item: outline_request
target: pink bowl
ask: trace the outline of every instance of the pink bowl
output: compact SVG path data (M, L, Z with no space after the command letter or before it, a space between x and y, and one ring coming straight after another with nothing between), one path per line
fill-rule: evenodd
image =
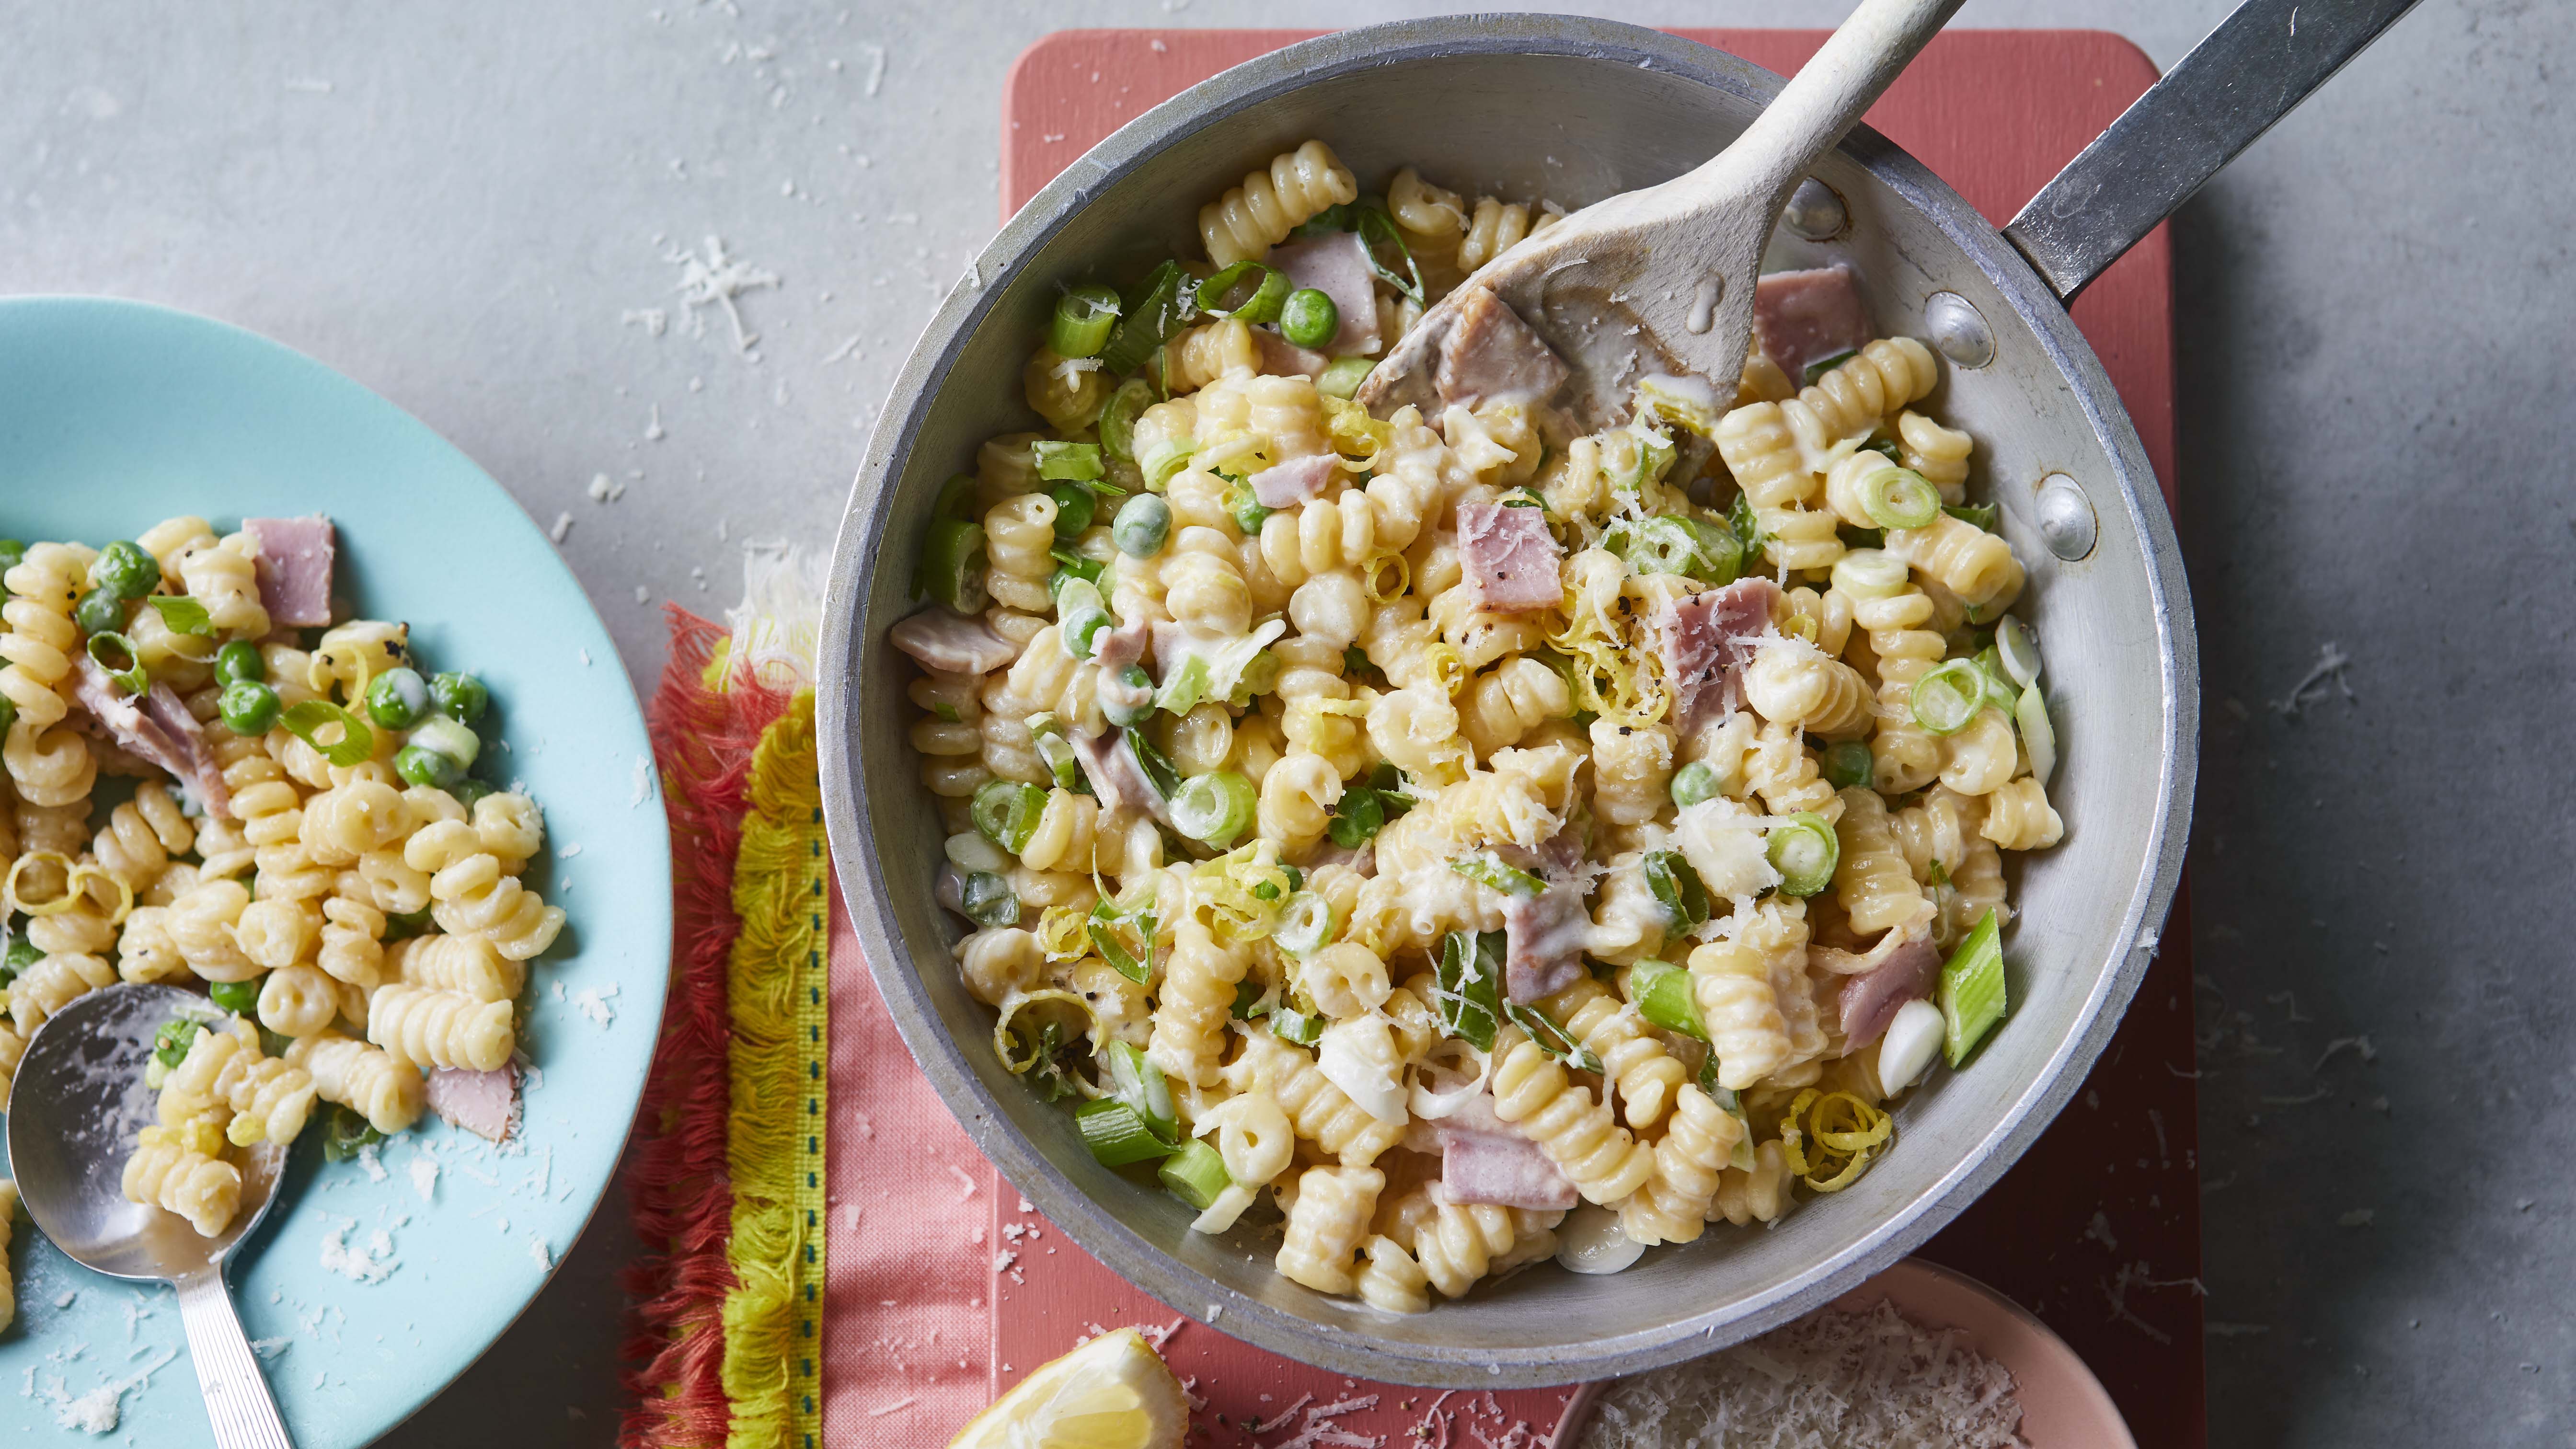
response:
M1907 1317L1927 1327L1952 1327L1965 1331L1976 1350L2003 1365L2012 1374L2023 1413L2021 1436L2035 1449L2137 1449L2114 1402L2077 1354L2033 1315L1981 1282L1918 1258L1907 1258L1835 1301L1833 1308L1856 1311L1885 1298ZM1574 1449L1591 1420L1594 1403L1604 1384L1584 1384L1569 1403L1549 1449Z

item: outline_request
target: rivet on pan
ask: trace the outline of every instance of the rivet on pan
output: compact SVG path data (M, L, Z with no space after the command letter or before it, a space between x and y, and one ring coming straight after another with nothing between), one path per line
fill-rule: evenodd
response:
M1843 232L1848 223L1848 210L1842 198L1828 185L1809 176L1796 188L1783 215L1784 222L1793 233L1808 241L1819 242L1829 240Z
M2069 563L2085 558L2093 549L2097 540L2098 522L2094 508L2081 488L2070 476L2054 473L2041 481L2037 494L2036 505L2039 532L2053 555Z
M1980 312L1967 299L1953 292L1944 291L1931 294L1924 302L1924 328L1927 336L1939 351L1957 365L1971 369L1982 368L1994 359L1993 336Z

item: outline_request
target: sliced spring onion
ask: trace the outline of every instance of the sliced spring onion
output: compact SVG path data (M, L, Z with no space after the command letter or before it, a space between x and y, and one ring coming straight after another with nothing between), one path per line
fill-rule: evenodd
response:
M1503 1007L1506 1017L1524 1030L1545 1053L1579 1070L1596 1073L1604 1072L1603 1063L1583 1042L1534 1007L1506 1001Z
M1839 857L1839 841L1832 825L1815 813L1801 812L1767 832L1766 857L1783 878L1779 889L1785 894L1801 897L1814 896L1831 882Z
M1116 389L1105 406L1097 425L1101 446L1108 457L1114 460L1133 462L1132 442L1134 426L1142 411L1154 402L1152 387L1141 379L1129 379Z
M1877 528L1856 528L1846 524L1837 525L1837 537L1846 549L1883 549L1885 542L1885 531Z
M1021 903L1007 880L1000 874L976 870L967 875L962 891L962 903L965 914L980 925L987 927L1005 927L1018 925L1021 917Z
M1999 507L1993 504L1978 505L1945 505L1942 511L1989 533L1995 532L1999 517Z
M1867 743L1856 739L1833 743L1823 752L1822 769L1825 778L1837 788L1869 787L1874 779L1874 758Z
M1677 574L1719 586L1734 581L1743 561L1743 548L1732 530L1723 525L1689 517L1662 516L1633 525L1614 525L1606 541L1641 574Z
M1086 1102L1076 1109L1075 1117L1086 1147L1102 1165L1117 1167L1165 1157L1174 1149L1157 1138L1134 1108L1110 1096Z
M2028 625L2013 615L2007 614L1998 620L1995 629L1995 647L2003 670L2016 686L2026 690L2035 685L2041 673L2042 664L2036 639Z
M1256 793L1248 779L1238 772L1221 770L1187 778L1170 798L1168 807L1173 826L1188 838L1226 850L1252 823L1257 803Z
M1235 1000L1230 1015L1234 1020L1253 1020L1270 1013L1276 1004L1273 998L1274 988L1255 978L1249 976L1238 984Z
M330 764L344 767L358 765L373 754L373 736L369 727L337 705L319 699L302 701L284 710L280 722L291 732L320 752ZM321 735L333 723L340 727L327 742Z
M1146 488L1157 493L1164 491L1173 477L1183 470L1196 448L1194 440L1184 438L1160 440L1137 460Z
M1642 870L1650 890L1665 910L1675 934L1692 930L1709 920L1711 904L1705 884L1697 872L1678 851L1662 850L1647 853L1642 859Z
M1060 732L1034 736L1034 746L1058 787L1081 793L1090 793L1088 781L1082 772L1074 749Z
M1984 679L1986 690L1983 703L2011 712L2021 693L2020 688L2011 681L2003 669L1998 648L1990 645L1972 657Z
M946 859L962 871L999 873L1007 870L1011 863L1008 857L994 844L979 832L969 830L948 836L943 845L943 853Z
M1917 472L1901 468L1876 468L1862 484L1862 508L1881 529L1911 529L1929 526L1940 514L1941 503L1938 490Z
M1151 677L1141 665L1129 665L1115 676L1115 687L1104 684L1098 695L1104 717L1109 724L1127 730L1143 724L1150 719L1154 709L1154 686Z
M1031 444L1039 478L1052 481L1093 481L1102 477L1102 450L1099 444L1053 441L1038 441Z
M1168 1148L1179 1140L1172 1096L1162 1070L1139 1049L1126 1041L1113 1040L1103 1053L1107 1070L1105 1085L1110 1096L1132 1108L1147 1127Z
M1122 377L1135 371L1183 329L1195 311L1195 285L1174 261L1165 261L1152 271L1124 301L1122 313L1108 342L1098 355L1109 375Z
M1624 984L1625 994L1650 1024L1703 1041L1708 1036L1695 1000L1693 979L1686 969L1660 960L1644 959L1629 967Z
M1746 567L1761 555L1769 540L1761 528L1758 517L1748 497L1739 492L1729 508L1727 522L1739 541Z
M1848 349L1809 363L1803 368L1802 385L1813 386L1834 369L1859 355L1857 349Z
M1946 1024L1945 1055L1949 1065L1956 1070L2005 1013L2007 1004L1998 918L1991 908L1944 964L1937 996Z
M1157 556L1168 543L1171 532L1172 513L1169 504L1162 498L1149 492L1130 497L1120 508L1112 522L1112 541L1121 553L1131 558L1147 559Z
M181 595L151 595L145 601L159 612L165 625L173 632L193 636L208 636L213 632L210 613L199 600Z
M1904 589L1910 577L1910 568L1904 560L1879 549L1850 549L1832 565L1831 584L1856 601L1889 598Z
M1139 769L1158 796L1166 800L1179 788L1180 777L1176 768L1143 730L1125 726L1122 731L1122 743L1131 753Z
M1060 566L1050 577L1048 585L1051 595L1059 593L1068 583L1078 580L1097 585L1106 573L1106 564L1060 547L1049 551L1049 557Z
M111 678L128 693L140 695L150 688L148 672L140 662L130 640L122 633L111 631L89 633L85 646L89 657L108 673Z
M1383 207L1371 202L1364 202L1354 209L1355 228L1367 244L1367 257L1372 272L1380 280L1419 306L1428 306L1425 287L1419 267L1390 215ZM1378 251L1382 247L1390 247L1403 262L1404 270L1399 272L1385 262Z
M1060 634L1067 651L1076 659L1090 659L1098 632L1112 624L1097 583L1073 576L1055 592Z
M943 483L934 501L933 517L938 518L952 518L972 522L977 516L977 504L980 486L979 481L974 474L957 474Z
M1910 696L1911 712L1916 723L1931 734L1948 736L1970 724L1984 703L1987 691L1986 675L1970 659L1952 659L1925 675L1914 684Z
M1313 1013L1279 1008L1270 1014L1269 1021L1272 1032L1279 1038L1299 1045L1312 1047L1320 1040L1325 1024L1319 1016Z
M1204 1211L1213 1205L1220 1194L1233 1185L1224 1167L1221 1154L1203 1140L1193 1138L1181 1145L1158 1169L1158 1177L1170 1192L1193 1208Z
M1277 321L1292 287L1286 274L1256 261L1238 261L1197 284L1193 298L1198 311L1217 317L1239 317L1250 325Z
M1317 380L1317 390L1324 395L1347 400L1353 397L1377 363L1375 359L1358 356L1338 357L1327 366Z
M1490 852L1448 861L1449 870L1468 879L1514 896L1533 898L1545 892L1546 882L1538 876L1506 864Z
M408 735L408 743L446 756L465 768L470 768L479 757L480 737L472 728L446 715L432 714L420 721Z
M2057 754L2053 724L2041 693L2035 684L2022 692L2013 711L2029 761L2031 775L2044 786L2052 774Z
M1186 714L1208 695L1209 671L1205 656L1193 654L1184 658L1177 667L1170 669L1157 694L1155 703L1157 708L1176 715Z
M1499 502L1505 507L1529 507L1538 509L1544 514L1550 512L1544 497L1535 490L1525 485L1511 489L1500 496Z
M984 531L980 523L943 516L932 521L924 543L916 591L955 611L968 614L979 612L988 600L985 585L986 556Z
M1283 907L1272 937L1280 948L1296 958L1312 954L1333 939L1339 928L1338 914L1330 901L1319 893L1300 890L1291 895Z
M1445 1031L1484 1052L1492 1049L1501 1013L1500 989L1506 940L1503 932L1452 932L1444 938L1435 978L1435 998Z
M1015 856L1024 848L1033 834L1047 800L1046 792L1033 785L1011 780L992 780L977 789L969 811L975 826L989 839Z
M1246 537L1258 536L1265 521L1273 510L1260 503L1252 490L1248 480L1238 480L1230 486L1223 500L1223 506Z
M1070 359L1097 356L1108 342L1123 308L1116 291L1101 284L1086 284L1068 289L1059 299L1048 324L1048 346L1060 356Z
M1636 458L1634 468L1625 478L1614 480L1614 487L1631 492L1641 491L1648 483L1661 479L1677 459L1677 450L1661 431L1645 426L1632 426L1630 430L1636 440Z
M1879 1049L1879 1080L1890 1092L1901 1091L1921 1077L1941 1050L1946 1034L1946 1020L1938 1008L1918 998L1901 1006L1886 1028Z

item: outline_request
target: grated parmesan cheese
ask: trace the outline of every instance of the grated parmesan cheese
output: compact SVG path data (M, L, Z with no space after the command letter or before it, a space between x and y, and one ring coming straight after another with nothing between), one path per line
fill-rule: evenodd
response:
M1580 1449L1751 1449L1825 1449L1829 1446L1941 1444L1966 1449L2029 1449L2017 1432L2022 1413L2009 1372L1978 1353L1956 1329L1931 1330L1913 1323L1883 1299L1860 1313L1827 1310L1711 1357L1620 1381L1603 1392Z

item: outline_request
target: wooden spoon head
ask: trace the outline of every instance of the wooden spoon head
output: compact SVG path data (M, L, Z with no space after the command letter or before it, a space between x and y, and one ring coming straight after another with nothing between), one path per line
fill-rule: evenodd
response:
M1756 275L1769 226L1768 196L1743 205L1669 207L1653 190L1619 196L1574 216L1489 263L1431 309L1370 374L1356 398L1379 417L1411 403L1432 416L1447 404L1474 401L1474 388L1461 385L1461 340L1482 340L1460 328L1496 299L1553 354L1563 373L1562 385L1541 401L1563 411L1578 431L1591 432L1625 423L1638 382L1657 375L1702 378L1720 398L1732 397L1750 343Z

